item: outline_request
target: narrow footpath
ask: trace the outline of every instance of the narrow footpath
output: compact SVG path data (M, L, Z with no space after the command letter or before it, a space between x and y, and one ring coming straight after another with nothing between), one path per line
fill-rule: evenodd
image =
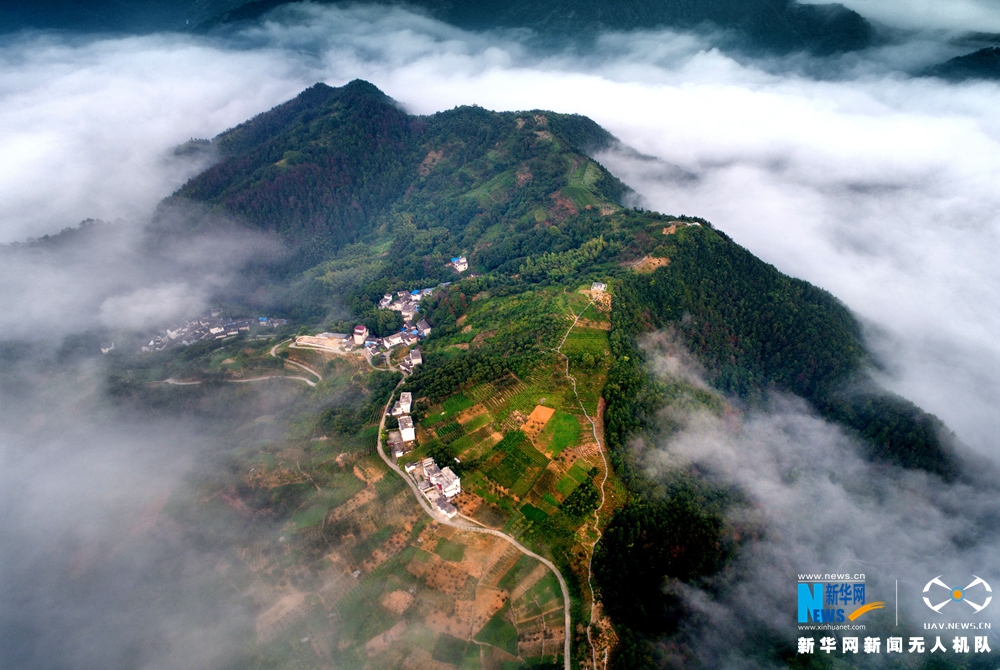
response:
M591 593L591 612L586 630L588 643L590 647L592 656L592 663L595 670L598 666L595 648L592 637L592 629L594 613L596 606L596 599L593 586L592 563L595 549L602 536L600 528L600 510L604 507L606 500L605 491L609 470L609 465L598 432L595 420L590 416L578 394L576 379L570 373L568 357L562 353L562 349L569 334L576 325L584 312L596 301L592 298L588 305L576 315L572 324L565 334L556 350L565 360L565 375L571 382L578 403L584 415L591 425L593 435L603 462L603 475L600 487L601 503L594 511L594 529L596 537L589 549L588 556L588 587ZM607 666L608 657L605 649L604 660L604 666Z

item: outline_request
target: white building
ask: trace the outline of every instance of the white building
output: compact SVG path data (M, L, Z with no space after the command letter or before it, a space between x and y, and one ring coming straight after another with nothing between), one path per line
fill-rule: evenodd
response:
M441 513L450 518L454 517L458 512L457 508L449 501L461 492L460 481L457 475L448 467L440 469L430 457L416 463L410 463L405 465L406 472L415 478L418 488L429 502Z
M428 337L431 333L431 326L425 319L421 319L417 324L417 328L418 332L421 337Z
M455 498L461 491L460 479L449 467L439 468L432 458L424 458L418 465L415 471L417 480L422 490L426 490L425 483L429 483L448 499Z
M415 431L413 421L410 416L401 416L398 422L401 435L404 442L415 441Z
M411 365L418 365L422 364L422 356L421 352L419 348L414 348L409 355Z
M459 257L455 257L451 259L451 264L455 269L457 271L461 273L468 269L468 264L467 259L464 255Z
M402 411L405 414L409 414L411 410L412 404L412 392L402 392L399 400Z
M591 290L594 292L604 292L606 289L606 284L601 282L593 282Z
M460 477L452 471L450 467L445 467L431 480L448 499L453 498L461 493Z
M355 326L353 333L353 340L355 345L363 345L369 333L369 332L366 326L362 324L359 324Z

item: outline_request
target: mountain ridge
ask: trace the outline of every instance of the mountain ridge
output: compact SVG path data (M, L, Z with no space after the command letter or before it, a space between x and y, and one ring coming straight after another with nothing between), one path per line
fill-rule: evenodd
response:
M302 335L360 330L380 339L399 334L404 318L385 303L420 289L419 314L433 329L420 345L423 361L403 379L394 367L404 349L365 347L367 361L322 355L289 363L316 371L318 384L339 399L313 400L311 416L299 419L297 450L317 451L316 468L325 467L338 444L368 445L395 393L410 393L418 444L403 460L431 459L458 472L480 523L506 532L553 562L567 581L575 621L592 623L606 650L616 646L615 668L654 667L656 640L677 633L684 605L661 588L666 578L699 586L726 569L749 541L724 523L728 511L748 504L738 489L717 483L693 464L660 481L650 476L641 444L663 442L684 429L674 417L695 411L723 422L749 409L765 412L773 394L792 394L855 440L870 462L922 472L946 482L970 478L969 467L941 421L876 383L858 319L834 295L766 264L704 219L645 211L625 205L629 189L586 152L617 141L589 118L546 111L494 112L472 105L425 116L410 115L370 83L356 80L338 88L320 84L213 139L221 161L187 183L160 205L161 224L169 231L172 210L187 212L175 226L242 226L280 239L293 256L276 271L257 264L245 271L238 290L220 298L227 313L265 313L292 320ZM237 355L214 351L212 341L143 358L110 352L119 369L111 386L116 395L140 405L154 392L170 398L177 378L189 383L266 380L302 350L276 337L255 345L236 334ZM655 351L643 342L653 332L671 340L703 368L704 384L651 368ZM314 504L316 524L328 513L306 484L287 502L274 502L246 483L243 502L284 519L303 519L296 511ZM560 427L541 433L527 426L538 407L555 411ZM573 654L584 657L590 637L576 629ZM610 618L591 622L585 610L599 601ZM597 415L593 441L580 430L583 418ZM466 255L468 270L448 261ZM649 542L670 550L644 551Z
M725 41L748 50L765 53L787 53L802 50L820 54L829 54L866 48L877 43L879 39L874 28L864 17L840 4L807 4L789 0L689 0L667 3L650 0L634 3L571 2L558 0L542 3L524 1L500 4L483 2L449 2L445 0L411 0L400 5L418 8L441 20L466 29L508 27L534 29L543 37L590 36L601 30L627 30L671 27L688 30L727 31L731 34ZM259 18L270 11L287 4L290 0L252 0L202 22L197 29L205 31ZM318 4L340 4L339 0L324 0Z

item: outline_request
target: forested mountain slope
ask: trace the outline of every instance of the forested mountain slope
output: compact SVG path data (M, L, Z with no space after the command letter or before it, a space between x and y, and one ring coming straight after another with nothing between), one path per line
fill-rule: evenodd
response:
M740 497L686 472L667 484L649 480L628 439L646 431L669 434L659 410L683 397L717 414L727 405L757 407L774 391L797 395L866 444L869 458L950 478L963 476L942 422L873 382L860 326L848 308L829 293L767 265L703 219L667 216L624 206L629 189L589 156L616 140L587 118L543 112L499 113L467 106L429 116L411 116L369 83L355 81L339 89L319 84L292 100L214 138L220 162L185 185L161 206L161 226L167 233L224 219L272 235L291 250L291 260L246 274L247 293L229 297L231 312L266 304L304 329L346 330L360 321L380 336L399 330L399 313L376 308L383 293L444 284L419 306L435 330L423 345L424 361L400 387L414 396L414 414L426 438L418 452L455 466L477 490L493 521L551 557L571 583L575 617L586 620L587 514L595 512L605 534L594 555L594 582L621 640L620 668L650 662L647 640L673 631L680 613L660 587L665 578L695 581L715 572L739 551L739 542L725 535L721 515ZM610 453L612 502L600 503L599 461L578 461L575 480L546 480L538 468L558 463L559 450L530 449L514 418L538 405L562 412L567 426L587 426L585 412L603 412L603 444ZM653 375L639 339L657 329L675 335L705 370L710 391ZM325 437L371 429L378 406L358 401L318 411L313 430ZM593 280L606 283L610 301L601 312L579 295ZM457 274L448 259L467 255L472 276ZM381 403L391 387L382 383L375 394ZM556 437L532 436L550 446ZM582 317L581 333L568 337ZM581 380L570 388L566 373Z

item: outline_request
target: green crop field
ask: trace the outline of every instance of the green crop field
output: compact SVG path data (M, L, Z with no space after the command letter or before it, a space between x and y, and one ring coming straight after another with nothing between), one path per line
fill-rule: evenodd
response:
M568 475L564 475L557 483L555 488L564 498L570 495L580 483Z
M574 415L557 410L539 437L539 443L547 446L549 451L553 456L557 455L566 448L578 443L580 432L580 424Z
M454 441L463 435L464 431L461 425L456 422L451 422L439 428L435 431L442 443L447 445Z
M317 525L324 520L328 509L324 506L317 505L297 513L291 517L290 521L295 524L296 529L299 530Z
M526 555L522 555L511 569L507 571L498 583L498 587L502 589L511 590L519 581L527 576L537 565L537 560Z
M446 634L442 634L435 640L432 656L436 661L453 665L460 666L463 662L468 644L466 640L459 639Z
M522 507L520 511L528 519L535 522L543 522L548 519L549 515L545 512L538 508L526 503Z
M461 393L459 393L450 397L444 401L442 408L449 416L462 411L471 407L475 404L474 402Z
M476 442L473 436L465 435L450 443L451 448L457 456L462 456L467 451L476 445Z
M566 474L578 482L576 483L582 483L588 479L589 479L589 473L591 466L585 461L578 459Z
M459 562L464 558L464 545L459 543L450 541L445 538L441 538L436 545L434 552L446 561Z
M352 547L350 551L353 559L358 562L362 561L370 555L373 551L384 543L396 530L391 526L384 526L371 535L363 541Z
M492 418L488 413L483 413L473 418L464 424L463 427L466 433L471 433L487 425L491 422Z
M506 607L489 619L488 623L473 637L476 641L494 646L513 655L517 655L517 628L503 617Z
M514 431L507 434L495 448L494 453L500 452L504 454L503 458L486 472L486 475L502 486L509 489L516 495L522 496L529 491L543 468L548 463L548 459L534 448L521 431Z

